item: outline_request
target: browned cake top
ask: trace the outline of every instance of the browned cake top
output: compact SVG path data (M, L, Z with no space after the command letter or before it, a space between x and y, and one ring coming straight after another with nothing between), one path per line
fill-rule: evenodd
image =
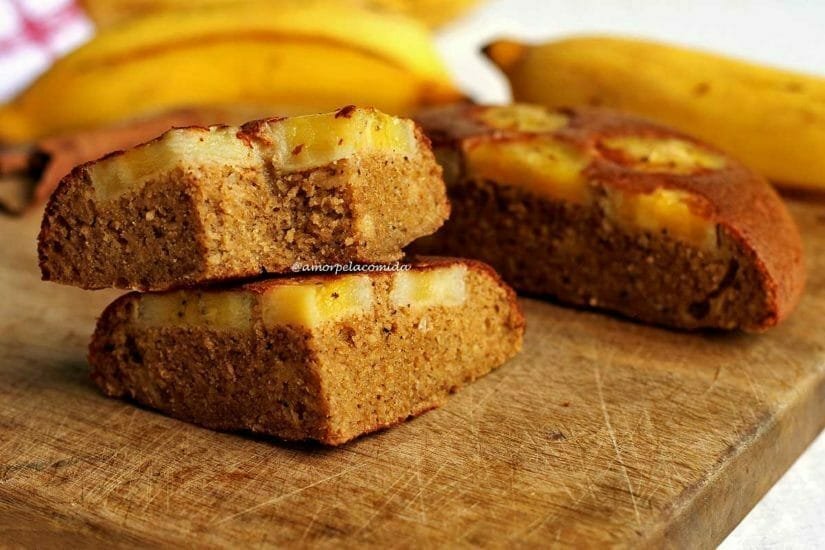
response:
M690 215L724 229L755 253L753 258L770 274L768 291L790 310L797 301L805 282L801 240L797 228L778 195L765 179L726 154L691 137L636 116L599 108L567 108L554 110L532 105L518 104L509 106L455 105L424 110L416 117L437 149L458 151L463 177L478 177L508 184L496 175L505 173L536 194L549 193L562 200L581 201L593 184L608 191L614 190L625 196L663 196L663 202L677 202L689 211ZM491 161L479 152L492 145L499 149L498 160ZM540 181L530 181L535 175L530 164L545 163ZM670 217L678 210L656 204L656 212ZM513 157L500 156L500 150L514 149ZM511 161L523 165L514 175ZM471 163L480 166L484 173L473 172ZM533 153L541 159L530 159Z
M429 149L430 142L413 121L384 114L373 108L347 106L333 112L291 117L276 117L252 121L238 127L222 125L174 128L147 142L123 151L114 151L97 160L80 165L62 180L51 199L49 207L61 198L65 186L88 181L94 186L97 201L107 201L140 187L153 176L176 167L197 168L207 165L230 166L238 170L269 163L279 172L303 172L322 167L341 159L369 152L391 153L412 156Z

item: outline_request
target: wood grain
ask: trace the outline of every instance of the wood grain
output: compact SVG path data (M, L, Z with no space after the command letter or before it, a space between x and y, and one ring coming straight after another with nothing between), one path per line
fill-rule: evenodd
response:
M810 284L797 312L782 326L766 335L678 333L525 299L528 329L524 353L510 364L454 396L447 406L399 427L334 450L203 430L99 394L88 379L84 351L96 316L117 292L85 292L38 281L34 249L38 217L0 221L0 289L0 538L8 544L30 546L198 544L218 547L295 545L412 547L421 545L552 546L586 545L708 547L720 542L825 425L825 236L825 203L792 203L793 212L805 232Z

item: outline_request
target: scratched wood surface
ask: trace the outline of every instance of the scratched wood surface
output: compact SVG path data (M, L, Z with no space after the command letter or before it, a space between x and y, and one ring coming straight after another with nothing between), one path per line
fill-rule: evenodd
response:
M529 325L523 355L455 396L447 406L401 426L336 449L281 444L276 441L207 431L99 394L87 378L85 348L96 315L117 293L81 291L38 281L34 253L38 215L15 221L0 220L0 487L0 540L9 545L55 547L194 543L214 547L296 545L417 547L426 544L507 546L626 545L712 546L726 535L825 425L825 201L791 204L805 233L809 272L809 288L796 314L783 326L765 335L680 334L536 301L523 301Z

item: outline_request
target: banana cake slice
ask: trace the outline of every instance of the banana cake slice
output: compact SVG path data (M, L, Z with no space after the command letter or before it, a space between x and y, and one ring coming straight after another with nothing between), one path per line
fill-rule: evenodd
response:
M401 258L401 248L418 237L434 232L450 213L442 177L427 140L415 123L370 109L349 106L332 113L254 121L239 127L220 126L174 129L147 143L78 167L62 181L48 203L39 238L39 260L43 279L90 289L109 287L145 290L161 290L222 280L288 271L294 262L387 262Z
M273 435L286 440L310 439L334 445L399 422L442 404L450 393L502 364L520 350L525 324L513 292L489 266L473 260L422 258L405 270L275 278L222 288L174 290L162 293L130 293L116 300L102 313L90 346L89 360L94 381L109 396L128 397L177 418L218 430L244 430Z
M767 181L725 154L689 137L635 117L601 109L587 108L552 110L525 104L506 106L459 106L430 109L416 117L432 140L435 152L444 169L453 214L441 231L415 245L417 250L431 253L467 255L490 263L517 290L554 297L569 303L614 311L641 321L687 329L708 328L763 330L784 319L797 303L804 285L803 255L799 232L783 203Z

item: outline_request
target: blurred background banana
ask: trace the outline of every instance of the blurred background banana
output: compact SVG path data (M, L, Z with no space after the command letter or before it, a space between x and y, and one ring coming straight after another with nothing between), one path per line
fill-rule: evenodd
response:
M495 41L484 48L484 52L508 77L515 100L552 106L591 104L627 110L658 120L708 141L733 154L777 183L804 188L825 189L825 79L762 66L695 50L639 40L601 37L581 37L535 45L506 40Z
M270 115L323 111L351 103L376 107L392 114L407 114L424 105L460 100L463 96L452 83L434 47L426 26L409 18L332 1L235 2L212 0L213 6L196 10L167 10L124 21L100 31L92 40L62 59L11 102L0 107L0 142L21 143L47 136L101 126L181 107L249 104Z
M179 0L81 0L80 3L99 28L107 27L122 21L161 11L170 11L179 10L183 7L190 10L233 4L243 4L245 0L189 0L184 3ZM369 8L378 11L408 15L417 19L431 27L438 27L461 15L480 2L476 0L341 0L339 2L353 6ZM269 4L284 5L295 0L274 0Z

